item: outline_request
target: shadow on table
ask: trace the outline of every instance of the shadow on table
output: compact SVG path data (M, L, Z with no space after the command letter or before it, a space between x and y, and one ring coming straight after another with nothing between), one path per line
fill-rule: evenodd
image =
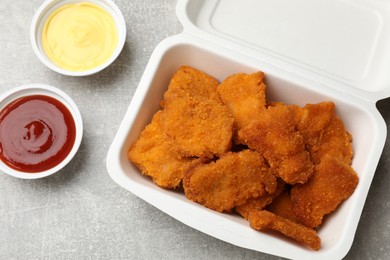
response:
M132 53L132 49L129 43L125 42L124 46L121 52L117 58L113 63L103 70L95 74L88 76L83 77L79 80L86 81L93 81L98 80L99 84L112 87L115 85L114 83L122 79L126 76L125 73L130 66L133 61L132 58L133 54Z

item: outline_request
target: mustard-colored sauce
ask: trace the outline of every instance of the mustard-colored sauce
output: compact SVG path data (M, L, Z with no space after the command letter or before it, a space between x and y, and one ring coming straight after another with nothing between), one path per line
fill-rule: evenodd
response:
M45 53L55 64L64 69L72 71L86 71L98 67L110 58L117 46L118 42L118 32L114 20L110 14L101 7L95 4L87 2L63 5L57 9L49 16L44 25L42 33L42 43Z

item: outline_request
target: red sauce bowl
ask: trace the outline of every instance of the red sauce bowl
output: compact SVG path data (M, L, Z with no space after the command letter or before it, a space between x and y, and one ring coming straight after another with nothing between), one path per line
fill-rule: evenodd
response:
M54 87L42 84L29 84L12 89L0 97L0 171L15 177L26 179L35 179L45 177L57 172L65 166L75 155L80 145L82 139L83 129L82 117L74 101L66 94L62 91Z

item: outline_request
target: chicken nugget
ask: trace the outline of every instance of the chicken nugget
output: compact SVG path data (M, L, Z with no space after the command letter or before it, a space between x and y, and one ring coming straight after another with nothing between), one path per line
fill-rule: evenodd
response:
M264 160L260 154L256 152L247 150L236 153L230 152L224 155L219 159L208 164L199 164L184 174L183 185L186 197L191 200L199 203L211 209L221 212L228 212L235 207L245 203L248 199L260 197L267 193L273 194L276 191L277 183L276 177L271 173Z
M334 117L329 125L324 132L322 138L321 143L316 145L311 148L312 152L315 157L313 158L323 158L327 154L344 161L346 164L351 165L353 156L352 135L346 131L344 124L340 118ZM313 159L314 162L319 159Z
M265 208L268 204L272 203L275 198L279 196L279 194L283 191L285 187L285 183L281 179L277 179L277 187L275 192L271 194L267 193L264 195L257 198L249 199L248 201L241 205L236 207L235 210L242 216L246 219L248 219L249 214L253 211L259 211Z
M316 104L307 104L302 110L301 117L297 126L297 128L303 135L313 161L316 165L320 162L322 157L328 154L334 157L342 159L346 163L350 165L352 162L353 151L352 146L352 136L347 132L343 123L339 117L338 118L335 112L335 106L333 102L323 102Z
M129 160L135 164L141 171L145 175L150 176L157 185L166 188L175 188L179 186L183 177L184 172L188 170L198 159L186 158L177 159L177 157L172 149L172 140L170 140L162 130L160 125L161 121L162 111L158 111L154 116L151 123L144 129L135 143L133 144L128 153Z
M293 208L293 203L290 196L290 191L286 188L281 194L273 199L272 203L271 203L265 207L266 210L279 216L290 220L294 222L298 222L298 220Z
M265 96L266 86L263 81L264 79L264 72L257 72L250 74L241 73L232 75L226 78L219 86L217 90L221 97L224 104L228 107L234 118L234 125L235 129L234 138L237 143L241 142L237 138L237 131L240 129L245 127L250 124L253 120L259 116L259 111L264 110L265 108L266 100Z
M326 155L321 158L321 162L315 166L315 171L312 177L304 184L294 185L291 191L291 197L294 207L294 211L300 223L312 228L318 227L322 222L324 215L328 214L335 210L340 204L340 203L348 198L354 191L358 183L358 176L352 168L341 159L337 159L328 155Z
M283 102L278 102L272 101L267 103L267 107L275 107L277 106L284 107L288 106L293 116L293 123L297 128L297 126L300 121L302 117L303 112L303 108L293 104L287 104Z
M276 215L266 210L260 211L255 211L249 215L248 219L251 226L253 228L260 231L269 230L274 230L279 232L289 237L310 247L314 250L319 250L321 243L321 241L315 230L309 228L285 218Z
M226 106L210 100L195 98L190 98L178 98L166 105L164 111L162 122L164 131L174 141L174 147L181 156L191 157L192 156L212 158L216 155L220 155L229 151L231 144L231 140L233 132L233 119L229 111Z
M313 173L313 165L308 152L305 148L304 138L300 132L296 130L296 118L295 109L289 106L283 105L278 105L269 107L260 113L261 116L252 123L238 132L239 138L252 149L257 151L264 156L267 161L276 175L284 180L287 184L305 183Z
M222 103L217 90L219 83L216 79L202 71L201 71L189 66L181 66L175 73L171 79L167 90L164 95L164 100L160 103L163 107L167 104L179 98L188 97L195 97L203 99L210 100L214 101L218 103Z

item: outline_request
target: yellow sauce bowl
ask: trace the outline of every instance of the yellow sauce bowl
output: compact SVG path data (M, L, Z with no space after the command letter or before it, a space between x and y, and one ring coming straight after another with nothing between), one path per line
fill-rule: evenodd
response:
M34 16L31 28L31 38L33 49L40 60L49 68L61 74L73 76L79 76L90 75L100 71L110 65L117 57L123 48L126 36L126 25L122 14L117 6L110 0L79 1L63 0L48 0L38 10Z

